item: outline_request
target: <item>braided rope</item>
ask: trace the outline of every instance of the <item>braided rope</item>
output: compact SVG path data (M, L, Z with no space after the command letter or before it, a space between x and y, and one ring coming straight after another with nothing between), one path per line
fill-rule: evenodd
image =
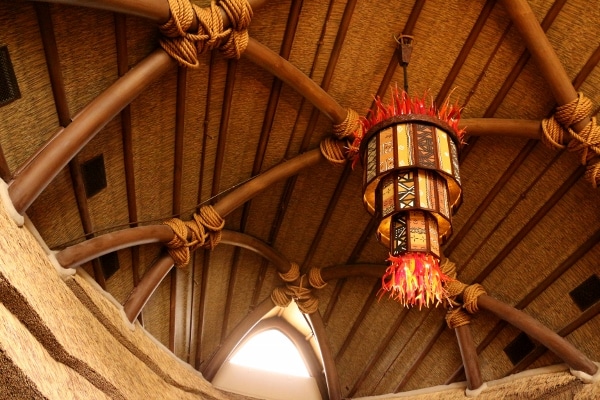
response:
M566 147L570 152L579 152L581 164L587 166L585 175L585 179L591 183L595 189L600 183L600 133L600 127L597 123L596 118L591 118L593 111L593 103L579 91L577 98L567 104L557 107L554 114L550 118L542 120L542 140L546 145L558 149L566 148L563 144L565 136L569 134L572 139ZM588 118L591 119L579 133L574 131L571 126Z
M341 123L333 125L333 134L339 139L343 139L354 134L354 132L358 130L361 127L358 113L355 110L348 108L346 118Z
M322 279L321 273L321 269L319 268L312 268L309 270L309 274L308 276L309 280L309 284L313 287L317 289L321 289L325 287L328 283Z
M271 298L275 305L282 307L287 307L293 299L295 300L300 311L306 314L312 314L318 310L318 300L312 293L311 288L303 287L304 275L300 279L300 284L297 286L289 284L285 286L275 288L271 294Z
M478 312L477 298L486 292L482 285L478 284L467 285L461 282L456 279L457 273L455 264L446 258L440 266L443 273L452 278L448 281L444 282L444 287L448 294L448 304L449 308L445 318L448 326L452 329L464 325L469 324L471 320L471 315ZM462 295L462 303L457 300L458 295Z
M220 242L222 232L225 222L211 205L201 207L200 212L193 215L193 220L189 221L183 221L177 218L173 218L163 222L173 230L175 236L166 244L169 255L173 258L174 262L177 267L182 267L188 264L190 260L190 254L199 247L203 247L212 250Z
M346 160L344 153L338 144L338 140L332 137L328 137L320 142L320 149L323 156L330 162L335 165L341 165L345 164Z
M294 262L292 262L290 268L286 273L282 273L280 272L278 273L281 279L286 282L293 282L300 277L300 269L298 264Z
M252 16L252 10L247 0L227 0L211 1L210 8L202 8L188 0L168 0L171 13L171 18L164 24L158 27L162 35L159 41L162 48L181 65L194 68L199 66L198 55L215 48L220 48L226 58L240 58L248 43L248 36L247 29ZM224 10L231 22L232 27L225 30L220 7ZM197 18L198 27L196 32L188 32L190 28Z

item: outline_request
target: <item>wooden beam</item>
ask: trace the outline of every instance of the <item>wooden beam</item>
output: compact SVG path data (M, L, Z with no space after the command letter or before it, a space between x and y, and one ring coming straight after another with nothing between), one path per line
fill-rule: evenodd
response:
M173 260L169 255L164 255L158 259L156 263L148 270L138 285L133 290L123 305L125 314L129 321L132 322L136 319L143 308L160 283L167 275L173 266Z
M597 366L571 344L563 338L543 325L531 316L485 294L478 297L478 306L482 309L488 310L501 319L505 320L545 346L552 351L573 369L584 372L590 375L594 375L598 370Z
M364 366L361 373L355 381L353 386L347 394L349 397L353 397L356 393L368 375L369 374L388 348L393 338L397 333L409 312L407 308L403 308L396 318L394 324L390 326L386 335L381 341L376 350L371 356L368 364Z
M467 386L469 390L474 390L479 388L482 386L483 382L479 365L478 357L471 332L470 325L466 324L455 328L455 332L460 351L461 356L465 370L465 374L467 379Z
M335 123L342 123L346 117L347 113L346 109L341 106L318 85L312 80L290 63L271 50L251 37L244 53L246 58L276 76L294 89L308 100L324 114Z
M15 209L18 213L22 214L28 209L30 205L68 163L107 123L148 86L152 82L173 66L175 62L162 50L156 50L143 60L133 69L113 84L93 100L78 114L74 118L70 124L45 145L36 158L23 168L21 173L9 184L8 190Z
M458 75L475 43L476 42L492 11L496 4L496 0L492 0L490 1L486 1L466 40L461 49L443 83L438 93L434 102L435 104L440 105L446 98L454 81Z
M535 60L541 74L548 84L558 105L563 105L569 103L577 98L577 93L557 55L549 41L537 19L526 0L501 0L508 14L521 35L526 44L529 51ZM574 125L573 129L578 132L585 127L589 121L589 118Z
M581 166L576 169L558 189L552 195L544 205L540 208L502 249L479 273L472 281L474 283L481 283L493 271L520 242L538 223L554 206L571 188L583 175L585 171L585 167Z
M339 377L328 339L325 326L319 312L317 312L307 315L320 348L323 360L325 374L329 396L329 400L341 400L341 389Z

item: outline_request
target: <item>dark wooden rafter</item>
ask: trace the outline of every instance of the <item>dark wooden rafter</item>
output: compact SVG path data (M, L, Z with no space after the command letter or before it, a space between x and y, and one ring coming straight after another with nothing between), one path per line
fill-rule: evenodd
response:
M329 396L329 400L342 400L339 376L327 335L325 326L318 311L307 315L309 321L320 348L323 361L328 392Z
M408 314L408 309L403 309L397 316L394 322L387 331L386 335L380 343L376 351L372 354L368 363L363 368L359 376L355 379L353 387L349 391L347 395L351 397L355 395L362 385L369 374L383 355L393 338L397 333Z
M469 217L460 230L454 234L451 241L444 247L444 253L446 257L450 257L452 253L468 233L469 229L477 222L515 173L521 166L533 150L539 141L535 140L529 140L525 146L521 149L519 153L504 172L486 196L481 202L476 210ZM539 174L537 179L533 179L535 184L540 176ZM461 267L464 267L465 263L461 261ZM515 203L516 205L519 201L518 199Z
M263 162L270 136L283 84L281 80L275 77L272 84L262 125L261 132L252 170L252 176L258 175L261 171L263 167ZM295 0L291 3L283 39L279 54L282 58L287 60L290 54L298 23L303 0ZM231 307L232 297L236 280L239 261L240 257L238 247L234 251L228 286L228 291L222 327L221 340L225 338L228 327L228 314ZM251 309L257 302L262 288L262 284L267 268L267 261L263 260L257 279L257 285L254 290L250 305ZM250 199L243 207L240 223L240 231L245 232L248 219L250 214L252 201Z
M504 258L537 224L584 173L584 168L578 168L552 196L516 235L478 275L473 282L482 282ZM524 51L486 111L483 117L492 117L525 66L530 56L528 51ZM568 88L563 87L572 85L564 82L566 74L555 57L548 57L552 59L545 65L540 59L539 51L531 41L529 51L535 51L537 64L544 64L545 72L544 76L555 73L558 78L554 77L549 83L552 86L561 86L560 92L565 101L556 100L559 104L563 104L575 97L565 100L570 92ZM547 39L543 33L549 28L563 6L565 2L561 0L554 3L544 19L540 24L543 38L536 36L543 44L547 44ZM515 1L503 1L506 7L514 7L520 0ZM533 17L532 25L538 24ZM542 46L544 51L548 51L548 47Z
M585 171L585 167L578 167L554 193L548 200L529 220L516 234L480 272L473 280L474 283L479 283L486 279L487 277L523 239L545 216L556 204L577 182L583 175Z
M368 223L359 239L356 243L352 252L348 258L347 264L354 264L368 241L369 237L372 237L378 225L378 221L373 217ZM326 325L334 310L342 290L346 281L345 277L337 280L336 285L331 296L325 312L324 311L323 318L324 322Z
M440 105L446 98L450 92L451 86L458 75L466 60L469 54L476 42L492 11L496 4L497 0L493 0L491 1L486 1L462 48L442 85L435 99L435 104Z
M202 250L203 254L202 261L202 266L199 301L197 322L196 335L196 347L193 366L199 370L204 360L202 360L202 339L205 320L206 295L208 284L208 275L210 264L211 253L210 250Z
M177 217L181 212L184 147L185 120L187 88L187 68L179 66L177 70L177 83L175 125L174 168L173 185L172 208L172 214ZM177 316L178 315L176 302L177 296L177 277L178 273L176 267L170 271L170 303L169 326L169 349L175 353L175 339L177 335L176 329L181 325L181 313L178 321Z
M526 197L544 175L555 163L560 157L562 153L557 152L547 165L539 171L532 181L521 193L515 200L511 206L507 208L503 216L498 221L485 237L482 238L479 245L466 259L462 260L458 269L459 273L464 270L469 265L476 255L480 252L497 230L506 220L517 207ZM529 142L523 150L527 150L527 147L534 146L536 142L534 141L533 143ZM518 246L518 241L513 244ZM513 247L506 251L512 251ZM477 213L480 210L476 210Z
M352 163L346 163L343 168L342 174L338 180L336 187L330 199L326 209L306 255L301 268L301 273L307 273L311 266L312 259L315 254L335 209L336 209L338 202L342 195L346 184L352 172Z
M51 84L59 125L64 128L70 125L71 121L71 117L63 78L55 35L51 17L51 12L49 4L41 3L36 3L34 7L40 28L43 46ZM72 184L83 231L87 240L92 238L94 229L89 210L79 160L76 154L68 163ZM99 260L95 259L91 261L95 280L103 289L107 289L104 275Z
M395 74L396 68L398 67L397 50L395 50L389 62L375 97L383 98L385 94L389 89L390 84ZM426 2L425 0L416 0L402 31L402 35L412 35L414 28L415 27L421 12ZM370 109L375 110L375 99L371 105Z
M144 88L174 65L174 61L162 50L156 50L139 63L136 67L114 83L82 109L69 125L58 133L45 144L35 159L31 160L24 165L19 174L9 185L9 193L15 209L18 213L24 213L31 204L70 160L117 114L139 94Z
M419 367L433 346L435 344L446 328L446 324L442 324L432 336L425 346L421 351L419 355L405 374L393 392L399 392L403 389ZM429 309L428 313L432 311Z
M335 356L335 361L338 363L345 353L363 321L371 307L377 298L377 294L381 287L380 281L378 280L373 287L362 307L360 313L356 317L345 338L338 350L337 354Z
M600 242L600 230L598 230L571 254L555 269L530 292L513 307L520 310L524 309L566 272L581 258L589 251ZM508 324L505 320L499 320L482 340L477 347L477 353L481 353L496 337ZM446 384L454 382L463 372L463 368L461 365L451 376L446 382Z

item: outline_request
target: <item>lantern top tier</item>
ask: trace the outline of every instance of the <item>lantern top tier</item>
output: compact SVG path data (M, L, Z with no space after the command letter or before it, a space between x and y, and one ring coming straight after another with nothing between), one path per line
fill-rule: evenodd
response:
M460 179L458 157L459 138L451 127L443 121L429 115L408 114L391 117L374 125L366 132L361 143L361 153L364 166L363 183L364 203L366 208L372 215L376 215L376 210L382 210L377 205L377 191L382 179L409 170L428 170L437 174L445 180L448 190L448 204L453 212L460 206L462 199L461 183ZM409 195L415 196L417 188L409 188Z

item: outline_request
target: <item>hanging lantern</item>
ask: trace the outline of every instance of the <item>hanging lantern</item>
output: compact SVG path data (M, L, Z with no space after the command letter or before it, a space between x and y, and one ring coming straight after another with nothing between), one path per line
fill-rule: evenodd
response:
M378 99L376 111L367 119L363 119L363 136L356 139L360 145L360 152L364 166L363 185L363 199L366 210L380 220L377 232L378 241L390 248L389 266L382 280L381 296L387 292L404 305L428 306L442 302L444 297L443 281L449 279L439 270L440 248L452 234L451 216L461 204L462 195L458 161L458 151L462 138L462 131L458 130L459 110L457 105L449 106L447 102L439 111L433 106L427 107L423 99L410 99L406 93L394 90L391 105L385 105Z

